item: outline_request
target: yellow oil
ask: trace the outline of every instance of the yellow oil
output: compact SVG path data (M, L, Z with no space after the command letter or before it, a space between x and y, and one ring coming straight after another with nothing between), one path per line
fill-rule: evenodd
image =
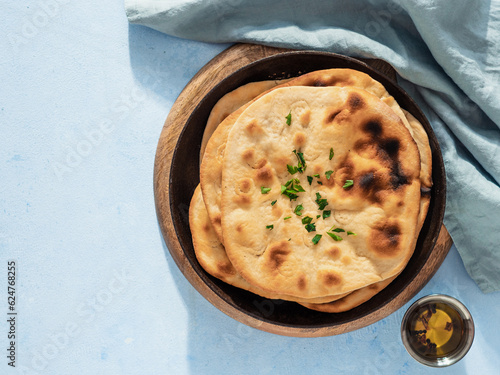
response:
M440 303L421 306L408 321L410 333L410 342L416 351L427 357L446 357L459 347L463 334L463 322L459 314L448 305Z

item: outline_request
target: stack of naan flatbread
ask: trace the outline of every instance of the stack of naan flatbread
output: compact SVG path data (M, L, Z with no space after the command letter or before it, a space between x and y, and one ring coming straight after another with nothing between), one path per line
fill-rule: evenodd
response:
M430 202L432 157L427 135L421 124L409 113L402 109L381 84L362 72L349 69L332 69L312 72L287 81L272 81L249 83L224 96L212 110L204 136L201 154L200 184L193 195L190 210L190 224L196 256L201 266L210 274L227 283L267 298L295 301L308 308L325 312L342 312L362 304L388 285L404 269L412 254Z

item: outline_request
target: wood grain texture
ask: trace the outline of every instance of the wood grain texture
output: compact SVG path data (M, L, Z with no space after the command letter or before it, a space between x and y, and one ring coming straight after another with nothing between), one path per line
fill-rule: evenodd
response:
M292 327L269 323L257 316L251 316L231 305L227 299L216 290L208 286L195 270L185 255L179 242L173 222L169 196L169 185L172 156L181 132L190 115L205 95L222 80L240 68L254 61L290 50L247 44L236 44L221 53L204 66L188 83L173 105L164 125L158 144L154 168L154 191L157 217L166 244L174 260L181 271L194 287L210 302L227 315L245 324L265 331L282 335L300 337L315 337L339 334L355 330L373 323L387 316L398 309L411 299L427 282L434 274L445 258L452 244L451 237L443 225L432 254L416 277L394 298L385 305L363 318L340 325L316 328L302 327ZM367 64L394 79L396 74L390 65L380 60L362 60ZM187 215L187 207L183 207L183 214Z

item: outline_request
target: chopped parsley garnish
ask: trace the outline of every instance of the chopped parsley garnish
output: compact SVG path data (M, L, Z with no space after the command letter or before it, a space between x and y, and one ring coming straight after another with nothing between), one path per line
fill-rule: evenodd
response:
M356 236L357 234L351 231L347 231L347 235L351 235Z
M287 163L287 169L289 173L293 175L294 174L298 172L298 167L289 165Z
M270 190L271 192L271 188L269 188L261 187L261 193L263 194L267 194Z
M306 225L305 228L308 232L315 231L316 231L316 228L315 223L310 223Z
M288 216L283 219L285 220L292 218L290 217L292 216Z
M281 194L288 196L291 200L295 200L299 196L295 193L304 192L305 192L305 190L300 184L300 180L296 178L288 181L287 181L285 185L281 185Z
M268 225L267 224L266 229L268 229L272 230L274 227L274 225Z
M309 176L307 176L307 178L309 185L311 185L313 181L313 177Z
M303 215L302 214L302 212L301 212L304 208L302 204L298 204L300 205L297 205L294 211L295 214L299 216Z
M324 184L320 181L318 181L316 182L320 185L322 185Z
M291 124L291 110L288 115L284 118L286 118L286 124L290 126Z
M313 244L315 244L315 245L319 242L322 237L322 235L318 234L316 234L312 239Z
M328 235L336 241L341 241L343 240L342 237L341 237L334 233L328 232L327 233Z
M330 230L330 231L339 233L344 232L345 232L345 230L341 228L337 228L333 229L333 226Z
M314 174L313 177L321 178L320 177L320 175L318 174Z
M298 160L298 164L297 168L298 172L303 173L306 169L306 163L303 154L304 153L298 152L295 150L291 151L296 155Z
M287 189L287 187L283 185L281 185L281 194L286 195L291 200L295 200L299 197L298 196L296 193L295 195L295 191L290 189Z
M329 160L333 160L332 159L334 155L334 153L333 148L330 148Z
M325 219L331 216L331 211L329 210L324 210L322 214L323 219Z
M317 215L316 218L320 218L321 216L322 215Z
M349 187L353 185L353 180L346 180L344 185L343 186L344 189Z
M298 184L294 184L293 187L294 190L298 192L305 192L305 190L302 186Z
M332 173L334 173L334 171L332 170L328 170L330 171L326 171L325 174L327 179L329 180Z
M327 200L323 198L322 200L320 193L317 192L316 194L316 198L315 202L318 204L318 208L319 210L323 210L328 204Z
M310 222L314 219L312 217L306 216L303 218L302 219L302 224L307 224L312 223Z
M275 206L273 205L276 204L277 200L275 200L271 202L271 206Z

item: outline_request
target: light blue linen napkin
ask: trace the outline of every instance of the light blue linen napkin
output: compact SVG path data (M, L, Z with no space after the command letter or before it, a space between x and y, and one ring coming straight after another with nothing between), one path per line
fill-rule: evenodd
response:
M500 2L496 0L451 1L447 0L401 0L398 4L393 1L359 0L125 0L126 13L131 23L141 24L174 36L210 42L248 42L280 47L322 50L358 57L376 57L388 61L401 76L400 83L423 109L434 129L440 143L446 168L448 189L445 223L470 275L484 292L500 291L500 14Z

